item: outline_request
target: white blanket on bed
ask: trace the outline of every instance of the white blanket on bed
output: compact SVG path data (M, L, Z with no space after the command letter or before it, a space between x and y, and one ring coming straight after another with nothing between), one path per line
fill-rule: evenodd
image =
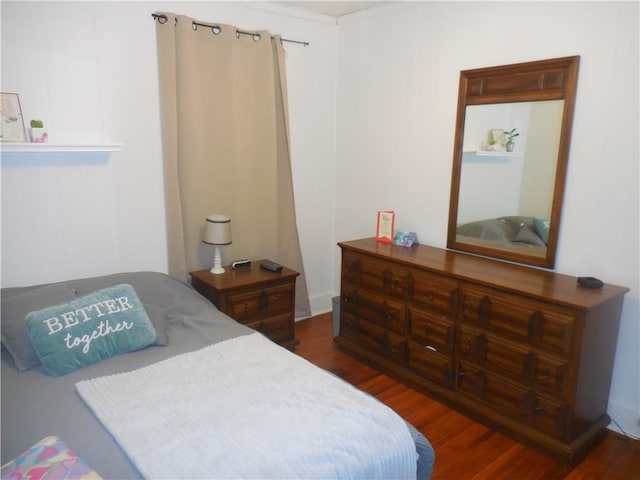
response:
M300 357L272 343L259 333L232 339L133 371L79 382L76 386L82 398L124 449L145 478L359 478L415 478L417 456L412 438L404 421L386 406L338 378L316 367Z

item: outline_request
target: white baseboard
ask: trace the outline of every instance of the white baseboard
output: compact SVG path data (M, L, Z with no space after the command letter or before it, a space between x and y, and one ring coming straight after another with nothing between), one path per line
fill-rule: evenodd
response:
M325 293L327 294L318 295L314 297L310 298L310 303L312 315L317 315L323 313L329 312L333 310L332 301L333 296L334 297L338 295L336 294Z
M610 400L607 412L612 420L608 427L610 430L627 435L636 439L640 440L640 412L626 406L614 403L613 404Z

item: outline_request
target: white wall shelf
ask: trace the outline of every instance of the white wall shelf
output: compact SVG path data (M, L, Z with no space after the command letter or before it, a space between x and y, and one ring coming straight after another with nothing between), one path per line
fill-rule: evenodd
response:
M477 151L463 151L463 155L485 156L492 157L518 157L522 155L520 152L506 152L484 151L479 150Z
M121 151L123 147L123 143L97 144L66 144L44 143L2 143L0 146L0 153L52 153L65 152L69 153L78 152L108 152Z

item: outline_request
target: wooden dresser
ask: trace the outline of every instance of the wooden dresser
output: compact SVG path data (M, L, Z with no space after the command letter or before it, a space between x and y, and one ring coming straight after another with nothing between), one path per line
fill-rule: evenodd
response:
M336 339L341 349L491 427L568 463L578 462L604 433L610 419L606 413L623 296L629 289L606 284L601 290L589 290L578 286L574 277L421 245L403 247L379 243L372 238L340 243L342 251L340 333Z
M190 272L192 286L222 311L239 322L262 333L275 342L291 350L299 343L295 337L294 325L295 321L295 284L298 272L285 267L279 272L273 272L260 268L260 260L252 262L251 268L234 270L227 266L223 274L212 274L207 270Z

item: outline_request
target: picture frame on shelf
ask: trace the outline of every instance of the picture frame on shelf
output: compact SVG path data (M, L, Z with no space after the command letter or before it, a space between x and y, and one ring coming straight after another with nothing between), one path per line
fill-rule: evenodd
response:
M22 143L27 142L26 132L18 93L10 93L0 92L0 142L18 142Z

